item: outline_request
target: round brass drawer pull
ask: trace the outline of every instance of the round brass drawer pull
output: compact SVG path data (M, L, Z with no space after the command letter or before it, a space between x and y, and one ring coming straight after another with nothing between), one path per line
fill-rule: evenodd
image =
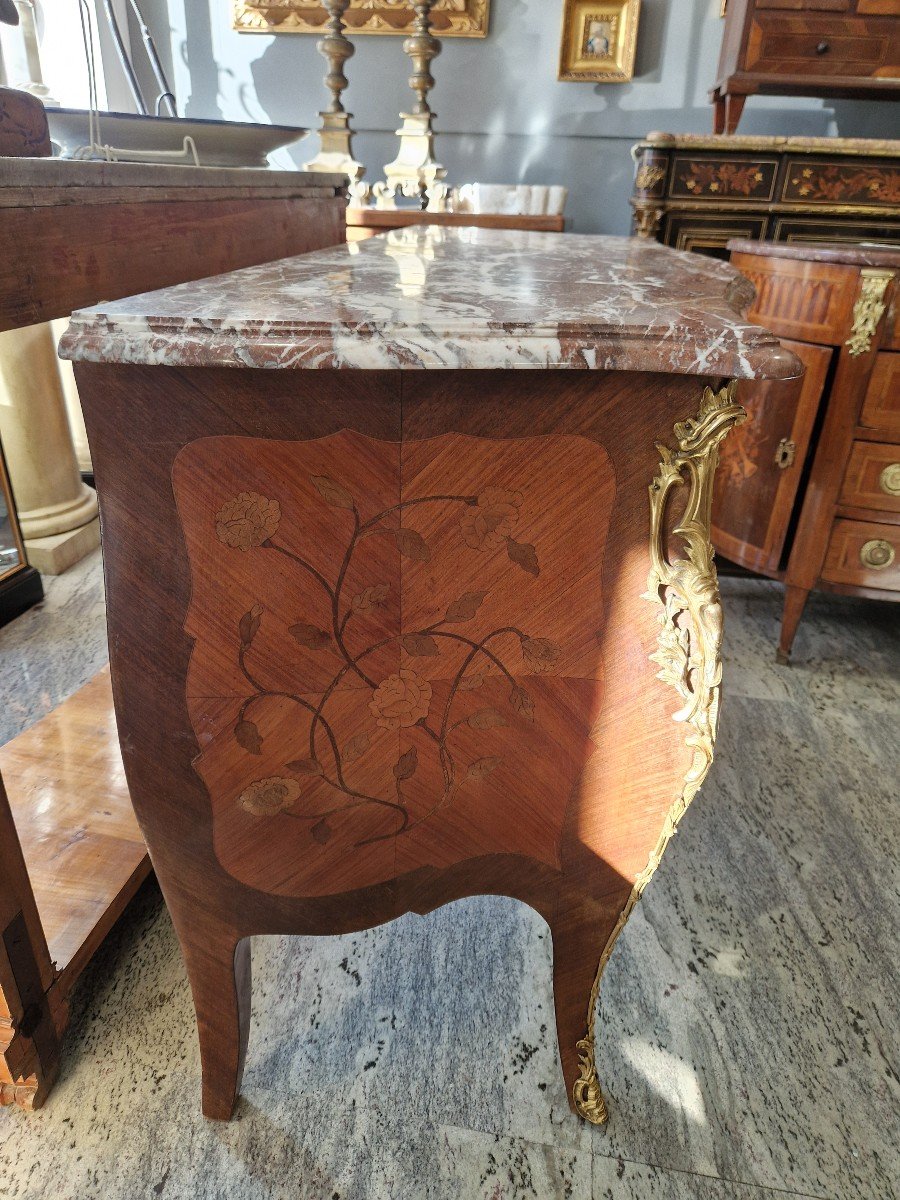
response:
M879 485L882 491L888 495L893 496L900 496L900 462L890 464L883 469L879 477Z
M826 53L829 51L830 47L829 43L825 41L821 41L816 45L815 49L816 55L821 55Z
M859 553L861 563L870 569L879 570L887 568L894 562L895 556L894 546L882 539L875 539L864 542Z

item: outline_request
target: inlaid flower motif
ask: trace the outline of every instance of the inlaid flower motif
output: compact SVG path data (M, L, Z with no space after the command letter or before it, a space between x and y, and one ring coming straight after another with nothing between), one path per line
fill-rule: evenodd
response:
M443 779L443 805L463 787L476 785L503 764L500 755L484 753L473 761L463 762L448 738L460 725L483 732L488 743L492 731L509 725L511 713L534 723L536 703L498 656L506 647L485 648L490 638L517 633L527 671L551 673L563 650L555 643L508 627L491 629L489 613L481 611L489 589L455 592L440 621L394 635L405 657L423 670L442 652L442 638L453 638L472 648L465 666L440 702L445 717L428 724L433 697L432 683L409 664L378 683L356 664L384 641L360 647L366 631L364 620L355 619L350 647L343 639L350 617L383 608L391 592L392 582L363 576L357 590L341 592L354 550L369 533L392 533L402 556L420 564L431 562L432 549L420 533L400 523L402 502L363 519L351 491L328 475L310 478L322 501L334 508L352 511L354 521L338 578L332 583L286 546L277 548L328 591L334 616L327 630L303 618L290 625L287 633L305 649L329 652L337 661L333 678L316 689L321 700L313 718L313 741L320 730L331 757L324 764L308 746L308 730L301 729L304 756L283 763L287 775L255 779L233 801L238 809L265 819L282 813L316 822L309 827L312 840L323 847L335 834L326 817L367 803L395 811L399 823L360 844L398 836L416 825L406 806L404 786L419 768L419 754L432 755ZM542 571L537 546L515 538L524 501L522 491L487 486L476 494L422 496L409 504L459 504L456 514L463 540L470 549L497 554L536 579ZM247 490L224 502L215 515L216 537L227 547L243 550L269 545L283 518L279 501ZM265 618L263 603L250 604L236 625L238 662L254 692L245 698L233 730L234 743L252 757L263 754L263 734L253 719L250 707L262 696L290 698L309 708L299 697L267 689L257 681L258 634ZM395 800L365 793L362 781L349 786L342 771L367 753L380 728L393 731L421 727L432 742L398 748L399 756L393 767ZM325 709L337 684L352 669L366 685L371 726L347 739L339 714ZM508 708L484 704L449 724L447 719L457 693L478 691L497 669L511 685ZM304 812L303 797L313 798L325 787L332 807L325 815ZM464 636L443 627L469 624Z
M257 780L244 789L237 800L243 810L258 816L272 816L282 811L296 801L301 793L300 785L295 779L274 776Z
M491 487L479 493L477 505L466 507L459 520L464 541L469 547L479 550L499 550L514 531L518 518L518 511L523 501L521 492Z
M526 665L533 671L542 673L551 671L561 653L561 648L549 639L541 638L523 637L520 642Z
M411 727L427 716L432 696L431 683L422 679L412 668L401 668L398 674L393 674L383 681L376 690L369 706L378 726L388 729Z
M225 545L242 550L258 547L276 532L281 518L280 506L277 500L270 500L255 492L242 492L233 499L226 502L216 514L216 534Z

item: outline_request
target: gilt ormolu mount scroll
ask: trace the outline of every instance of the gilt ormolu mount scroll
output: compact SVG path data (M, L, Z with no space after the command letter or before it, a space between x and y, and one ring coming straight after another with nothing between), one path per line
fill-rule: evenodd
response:
M578 1113L594 1124L604 1123L608 1117L595 1066L595 1020L601 977L620 933L656 870L683 815L698 792L711 767L717 725L721 671L722 614L710 535L710 519L713 479L718 460L718 446L729 430L747 417L735 400L734 383L718 392L706 388L696 418L675 425L676 451L660 443L661 466L650 486L650 571L646 599L660 606L658 648L650 657L660 667L657 678L675 689L682 703L673 718L688 727L686 742L695 752L682 789L666 816L660 836L604 948L589 1001L586 1036L578 1043L581 1073L573 1092ZM686 509L672 532L683 542L687 557L670 561L666 549L668 542L667 505L671 489L688 484Z

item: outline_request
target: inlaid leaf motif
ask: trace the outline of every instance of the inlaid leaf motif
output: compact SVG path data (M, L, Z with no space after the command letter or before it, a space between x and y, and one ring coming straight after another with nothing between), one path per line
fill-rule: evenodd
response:
M286 764L287 769L299 774L316 775L320 775L324 772L322 766L315 758L305 758L291 761Z
M418 758L416 748L414 745L400 757L393 768L393 774L398 784L403 781L411 777L416 771L418 764Z
M251 721L242 719L235 724L234 733L235 739L242 748L255 755L262 754L262 740L257 726Z
M468 592L450 604L446 611L444 621L451 623L457 623L469 620L474 616L487 594L486 590L479 592Z
M312 840L322 846L338 837L338 829L330 825L331 814L348 812L362 804L383 805L375 780L347 782L341 769L382 746L379 730L422 729L432 740L404 750L392 766L397 802L389 805L403 816L403 824L361 844L396 836L410 826L403 784L417 774L420 749L429 765L439 768L443 786L427 816L447 805L465 781L482 781L504 765L500 755L486 755L471 762L459 761L451 734L464 726L480 732L507 727L516 720L504 703L479 707L467 713L452 709L460 691L473 693L505 675L510 686L509 701L512 712L528 721L536 720L533 697L513 678L504 645L486 648L491 639L517 632L526 668L534 672L551 671L562 653L561 645L497 623L489 627L486 613L474 624L489 590L463 592L446 605L444 616L426 629L376 638L372 645L347 649L343 635L350 617L384 608L394 591L394 582L378 582L377 567L367 577L376 579L354 593L344 584L357 573L366 550L355 559L353 575L347 570L361 540L377 533L392 537L402 558L423 564L433 561L433 550L421 532L403 525L405 504L395 504L363 520L351 491L329 475L306 476L325 504L354 514L345 530L344 555L336 579L327 579L288 547L268 542L282 521L279 503L253 493L242 493L216 513L216 534L226 545L247 549L270 545L318 579L331 597L331 614L327 617L312 608L313 620L299 619L287 629L296 644L313 651L327 651L340 660L330 681L314 690L322 697L312 726L327 735L331 752L321 764L302 724L295 729L300 757L285 764L284 775L257 780L242 791L237 802L248 813L267 817L290 809L307 791L333 790L335 803L325 816L308 815ZM532 577L541 574L536 545L516 539L524 498L521 492L487 486L477 495L428 495L415 499L415 504L457 503L462 543L471 550L503 556ZM427 724L433 699L432 682L418 673L423 665L410 660L440 656L443 638L453 638L469 647L461 673L440 688L442 715L435 729ZM366 685L373 729L355 734L343 724L342 711L323 711L349 671ZM284 696L258 684L243 658L261 629L263 605L255 604L236 622L240 639L239 664L256 694L244 701L244 712L257 696ZM378 647L398 642L406 658L394 674L381 678L363 659ZM255 722L241 718L232 730L238 744L250 754L263 754L263 737ZM440 626L473 621L465 637ZM366 621L354 623L354 643L364 634ZM336 764L333 776L329 768L332 753Z
M328 476L311 476L311 480L325 501L332 506L345 509L354 509L353 497L348 490Z
M478 729L484 729L496 727L506 726L508 723L505 717L495 708L488 707L479 710L469 716L467 722L470 727Z
M526 690L519 685L515 685L510 694L510 703L514 710L529 720L534 720L534 707L532 699Z
M365 588L362 592L354 596L351 601L351 606L354 612L365 612L377 608L382 607L390 590L390 583L384 583Z
M289 633L300 645L312 649L322 649L331 646L331 635L315 626L304 622L298 622L289 627Z
M521 646L526 665L535 672L550 672L561 653L561 648L548 639L542 638L522 637Z
M415 657L436 656L439 652L437 644L434 638L427 634L421 633L412 633L401 636L400 642L403 649L410 655Z
M540 574L539 566L535 547L531 544L515 542L512 538L508 538L506 543L508 556L510 560L520 566L523 570L536 577Z
M260 605L256 604L246 613L241 618L239 624L239 633L242 643L246 648L250 645L259 629L261 622L262 609Z
M499 767L502 763L502 758L495 756L488 756L479 759L470 764L467 774L469 779L476 780L483 779Z
M474 691L480 689L483 685L485 681L485 674L482 670L463 677L459 684L458 690L463 691Z
M402 527L394 531L395 539L399 550L402 555L414 561L427 562L431 560L431 552L423 537L416 531L407 527Z
M327 844L333 834L326 818L322 818L311 827L310 833L314 841L321 845Z
M343 748L342 758L345 764L352 763L361 757L369 747L370 741L368 734L362 733L355 736L348 741Z

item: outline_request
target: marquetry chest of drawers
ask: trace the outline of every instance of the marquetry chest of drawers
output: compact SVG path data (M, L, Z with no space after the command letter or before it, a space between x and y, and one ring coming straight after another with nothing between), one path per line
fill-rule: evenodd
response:
M184 952L198 1016L206 1115L231 1116L243 1064L249 1013L248 936L268 932L345 933L487 891L532 904L551 928L560 1059L572 1108L591 1123L607 1117L595 1064L596 1006L601 975L618 937L711 764L718 709L722 618L709 535L710 492L720 443L745 414L733 400L734 380L799 378L800 362L743 315L753 291L731 266L625 238L415 226L361 242L104 305L75 315L62 348L75 359L100 495L114 697L129 789Z
M730 243L733 264L755 285L757 294L750 312L754 320L772 329L807 366L802 384L746 384L740 398L750 416L723 450L713 505L713 542L730 560L786 583L785 607L778 654L786 662L810 589L816 588L885 600L900 600L900 304L896 304L900 251L871 247L778 246L737 241Z
M900 245L900 140L825 138L682 135L654 131L634 147L635 173L633 196L634 232L673 247L727 258L726 244L734 238L791 243L818 242L857 244L866 240Z
M710 94L715 106L715 132L735 132L748 95L761 94L896 99L900 94L900 0L729 0L715 87Z

